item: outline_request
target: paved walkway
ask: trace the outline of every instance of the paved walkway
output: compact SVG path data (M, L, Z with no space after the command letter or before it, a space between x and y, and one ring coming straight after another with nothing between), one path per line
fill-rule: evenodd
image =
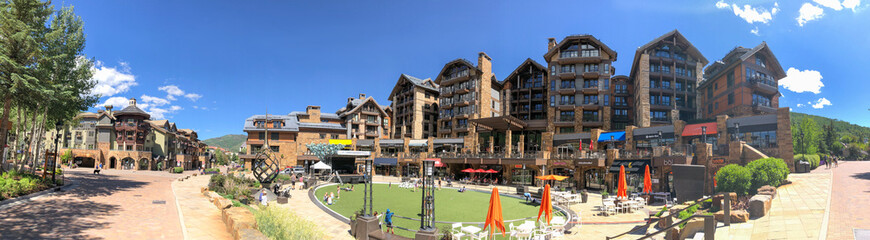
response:
M734 224L728 227L720 225L716 233L716 239L818 239L823 226L823 221L830 191L831 174L817 171L812 173L790 174L788 178L793 184L781 186L777 189L777 195L771 204L771 208L766 216L751 220L746 223Z
M175 194L183 217L187 239L208 239L212 240L233 239L222 219L221 211L202 194L200 188L207 186L211 175L199 175L183 181L177 181L172 183L172 188Z
M25 204L0 210L0 239L182 239L181 226L174 197L170 185L172 181L182 175L162 172L139 172L119 170L102 170L102 175L93 175L91 169L81 169L66 170L66 176L76 183L71 188L64 192L43 196Z
M866 161L840 161L839 167L827 169L822 165L813 172L829 172L833 174L833 184L830 211L827 234L827 239L861 239L853 235L855 230L870 229L870 162Z

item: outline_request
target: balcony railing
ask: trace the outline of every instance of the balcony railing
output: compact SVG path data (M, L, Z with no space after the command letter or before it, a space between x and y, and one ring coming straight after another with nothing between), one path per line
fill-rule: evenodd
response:
M574 121L574 117L572 116L568 117L570 116L561 116L557 119L561 122L572 122Z
M559 153L555 154L550 158L553 159L580 159L601 158L605 158L605 152L601 151L592 151L594 152L576 153Z

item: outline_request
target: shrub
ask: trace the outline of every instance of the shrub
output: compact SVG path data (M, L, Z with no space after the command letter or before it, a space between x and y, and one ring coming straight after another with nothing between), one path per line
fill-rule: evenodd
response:
M740 195L744 195L748 194L751 186L752 174L748 168L735 164L729 164L719 169L716 175L717 186L716 189L719 192L734 192Z
M656 217L661 217L664 213L665 212L668 210L667 206L666 206L662 208L659 212L654 215Z
M325 239L326 235L318 229L317 224L286 209L271 205L266 207L260 207L259 210L254 212L258 228L262 233L271 239L281 240L286 239Z
M797 163L801 161L806 161L810 163L811 167L811 169L813 169L817 168L820 164L820 156L815 154L799 154L794 156L794 160L796 164Z
M183 173L184 170L183 167L174 167L173 169L173 173Z
M213 174L220 173L220 169L218 168L207 168L209 169L204 169L204 173L207 174Z
M746 165L752 175L752 188L753 190L765 185L776 187L780 186L782 181L787 178L789 171L788 167L782 159L776 158L766 158L753 161Z

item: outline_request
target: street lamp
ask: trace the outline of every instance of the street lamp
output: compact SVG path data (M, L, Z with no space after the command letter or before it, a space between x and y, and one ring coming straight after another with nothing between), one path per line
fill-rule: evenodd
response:
M372 195L373 191L372 186L372 171L373 159L365 159L365 170L363 174L364 179L364 197L363 216L371 217L373 212L372 209L373 202L372 201L373 197Z
M736 133L735 137L737 141L740 141L740 136L739 123L736 123L734 124Z
M659 146L662 146L663 144L663 136L662 131L658 131L657 133L659 138Z
M423 184L422 188L421 209L421 223L420 227L421 231L431 231L434 227L435 220L434 219L434 197L435 191L433 174L434 176L434 165L435 161L431 160L422 160L423 173L422 180Z
M702 126L701 128L702 134L703 143L706 143L706 132L707 128L706 126Z

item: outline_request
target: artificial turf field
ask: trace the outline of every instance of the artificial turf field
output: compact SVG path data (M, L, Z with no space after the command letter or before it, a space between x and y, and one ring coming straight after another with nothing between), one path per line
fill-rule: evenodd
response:
M481 222L485 221L491 195L490 193L475 192L471 190L461 193L454 189L444 188L435 192L435 220L449 222ZM390 189L387 184L373 184L373 210L383 214L388 209L400 216L418 219L421 209L421 193L419 189L415 192L409 189L398 188L398 184L393 184ZM505 196L500 196L504 221L533 217L537 217L539 208L537 204L532 205L526 204L524 200ZM354 192L343 191L333 205L325 205L334 211L346 217L350 217L354 212L360 210L363 204L363 184L354 185ZM394 217L394 225L414 230L419 229L420 222L416 221ZM323 203L323 197L325 193L336 192L338 185L319 188L315 193L317 200ZM396 228L395 233L400 235L413 237L413 233ZM448 229L450 224L436 224L439 229ZM518 225L522 222L518 222L514 225ZM383 217L379 220L383 221Z

